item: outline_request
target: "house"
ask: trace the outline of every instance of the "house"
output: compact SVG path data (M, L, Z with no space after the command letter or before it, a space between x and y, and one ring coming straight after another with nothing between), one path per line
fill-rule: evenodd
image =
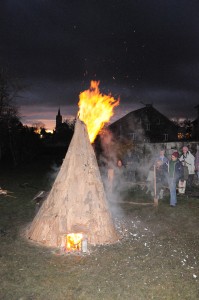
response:
M178 126L164 115L154 108L152 104L146 104L143 108L133 111L129 113L109 126L109 129L114 133L115 137L122 139L130 140L136 143L144 143L142 142L151 143L172 142L178 140Z

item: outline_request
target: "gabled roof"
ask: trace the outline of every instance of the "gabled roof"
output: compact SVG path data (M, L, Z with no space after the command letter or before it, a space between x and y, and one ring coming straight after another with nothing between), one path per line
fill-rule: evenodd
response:
M198 124L198 119L196 119L191 122L194 126Z
M156 115L167 123L171 123L169 124L177 128L178 128L178 125L177 125L173 122L167 117L161 113L156 109L154 108L152 104L147 104L145 107L138 109L127 114L110 125L110 127L116 125L118 124L116 123L121 123L126 119L128 119L132 118L132 119L137 118L141 118L146 115L149 121L154 121L154 114Z

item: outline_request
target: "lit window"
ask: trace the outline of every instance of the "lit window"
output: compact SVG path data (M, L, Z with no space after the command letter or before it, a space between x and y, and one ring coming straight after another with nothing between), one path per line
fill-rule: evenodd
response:
M191 137L191 133L187 132L185 135L186 139L190 139Z
M184 134L181 132L179 132L178 135L178 139L180 140L184 138Z

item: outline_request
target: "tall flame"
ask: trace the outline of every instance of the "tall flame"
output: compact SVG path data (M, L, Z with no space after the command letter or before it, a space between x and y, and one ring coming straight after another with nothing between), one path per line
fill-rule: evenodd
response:
M104 124L108 122L113 114L113 108L119 105L119 99L115 100L111 95L104 95L100 93L99 87L100 81L91 81L90 89L84 91L80 93L79 98L80 99L78 104L79 106L79 110L78 114L80 119L86 124L90 141L92 143L93 143L99 131L103 128Z

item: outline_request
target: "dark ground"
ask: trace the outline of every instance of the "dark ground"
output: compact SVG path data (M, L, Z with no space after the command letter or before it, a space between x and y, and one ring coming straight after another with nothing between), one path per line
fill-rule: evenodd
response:
M22 229L33 219L35 211L35 203L31 200L39 190L49 190L53 178L49 176L53 172L49 167L50 163L41 160L20 168L10 169L0 168L0 187L12 192L11 197L0 194L0 300L15 299L25 300L66 299L131 299L135 300L140 299L199 299L199 188L195 187L191 194L178 197L178 204L176 208L170 208L168 196L161 200L157 208L152 205L120 204L119 208L114 205L115 216L114 218L116 226L122 237L121 241L113 245L90 248L90 253L86 255L61 255L55 251L32 244L21 236ZM125 196L125 200L131 202L153 202L141 189L130 189Z

